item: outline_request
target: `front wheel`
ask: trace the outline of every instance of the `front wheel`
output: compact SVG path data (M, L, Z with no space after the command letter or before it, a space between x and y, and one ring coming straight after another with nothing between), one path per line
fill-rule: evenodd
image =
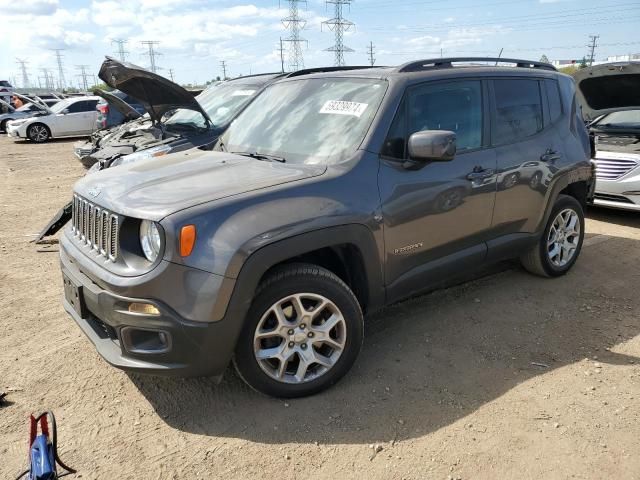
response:
M41 143L45 142L49 139L50 135L49 129L43 124L36 123L30 126L27 131L27 135L29 139L37 143Z
M308 264L292 264L278 269L261 284L250 309L235 352L234 363L239 374L245 382L258 391L271 396L289 398L306 396L322 391L335 383L347 373L357 358L363 339L363 315L356 297L346 284L333 273L323 268Z
M556 277L566 274L575 263L580 253L584 237L584 214L581 204L573 197L566 195L560 195L556 201L541 239L531 250L521 257L521 262L527 271L538 275L549 277Z

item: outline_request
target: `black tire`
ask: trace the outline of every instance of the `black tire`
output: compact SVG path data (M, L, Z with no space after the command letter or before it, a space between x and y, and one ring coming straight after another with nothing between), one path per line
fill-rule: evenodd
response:
M545 277L557 277L565 274L573 267L579 256L583 242L585 229L584 214L582 206L575 198L567 195L559 195L549 217L542 236L536 245L520 258L523 267L528 271L534 274ZM572 258L563 266L554 265L549 257L547 245L550 230L555 220L559 213L568 209L573 210L577 215L579 220L580 228L578 243Z
M333 385L347 373L355 362L362 345L364 334L363 315L359 304L354 294L344 282L333 273L321 267L309 264L290 264L277 269L259 286L247 316L244 326L237 344L233 361L239 376L253 389L270 396L284 398L302 397L317 393ZM318 377L298 383L288 383L277 380L265 372L258 362L254 353L254 334L266 312L281 299L300 293L320 295L331 301L338 308L344 319L346 334L344 348L332 367Z
M36 143L43 143L49 140L51 133L48 127L41 123L34 123L28 127L27 132L27 137L32 141Z
M11 120L12 119L7 119L0 121L0 132L6 132L7 130L7 122Z

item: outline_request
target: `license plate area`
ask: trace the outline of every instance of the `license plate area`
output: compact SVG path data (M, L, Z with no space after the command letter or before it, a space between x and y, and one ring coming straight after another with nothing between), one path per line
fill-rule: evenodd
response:
M83 297L82 286L76 285L68 276L63 273L63 278L64 292L65 298L73 308L78 315L82 318L86 318L86 310Z

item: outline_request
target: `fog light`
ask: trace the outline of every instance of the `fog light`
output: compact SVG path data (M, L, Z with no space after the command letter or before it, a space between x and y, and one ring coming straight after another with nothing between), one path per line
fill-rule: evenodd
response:
M128 308L128 311L131 313L147 315L152 315L159 316L160 312L158 308L152 304L142 303L131 303Z

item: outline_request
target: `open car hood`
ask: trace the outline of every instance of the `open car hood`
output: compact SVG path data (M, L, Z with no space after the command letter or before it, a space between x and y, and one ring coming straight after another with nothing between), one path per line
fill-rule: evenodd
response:
M597 65L579 70L573 75L577 86L577 96L582 108L584 120L591 121L602 115L618 111L640 109L640 62L621 62Z
M11 113L15 111L16 109L11 105L7 102L3 101L5 100L0 99L0 105L4 105L8 108L9 112L7 113Z
M143 68L127 62L122 62L107 56L100 69L98 77L112 88L117 89L138 100L146 109L154 123L160 123L164 114L171 110L178 109L190 109L201 113L209 124L212 123L207 114L192 94L180 86L161 76L151 72Z
M93 90L94 95L100 96L107 101L111 105L115 108L128 120L134 120L142 116L141 114L125 101L113 94L104 90L97 88Z

